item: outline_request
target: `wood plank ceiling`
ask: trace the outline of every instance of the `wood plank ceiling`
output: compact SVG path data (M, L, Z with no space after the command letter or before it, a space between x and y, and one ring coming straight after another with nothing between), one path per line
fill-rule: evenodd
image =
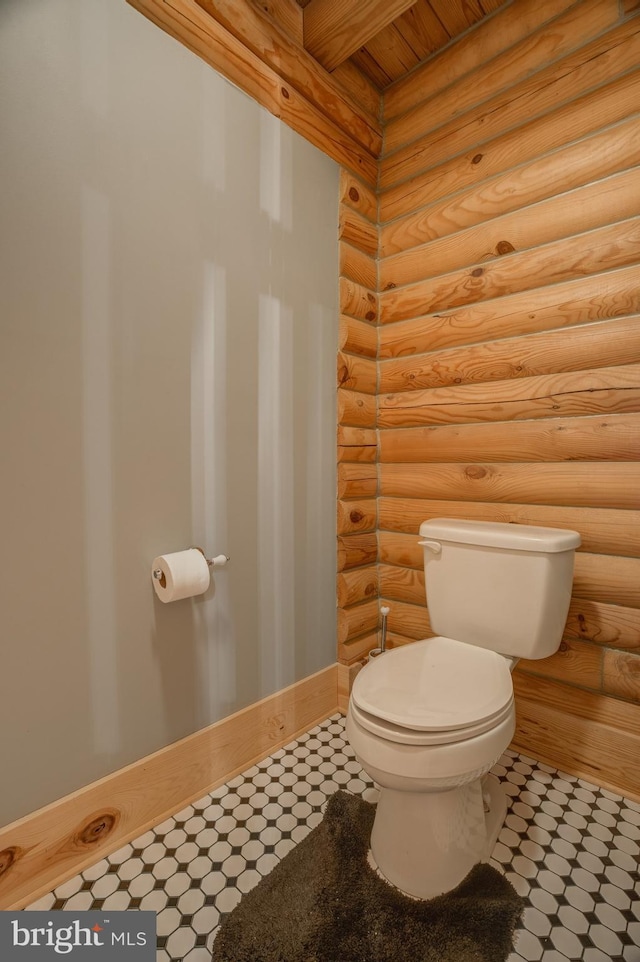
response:
M509 0L297 0L297 5L303 9L303 34L305 47L329 71L348 61L370 80L381 91L408 73L421 62L488 15L504 5Z

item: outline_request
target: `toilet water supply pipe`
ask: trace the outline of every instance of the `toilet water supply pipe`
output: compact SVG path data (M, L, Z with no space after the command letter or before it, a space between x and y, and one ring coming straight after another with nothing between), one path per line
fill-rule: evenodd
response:
M386 651L387 619L390 609L388 606L380 606L381 624L381 634L380 647L372 649L369 653L368 658L369 662Z
M386 606L380 606L381 622L381 639L380 650L383 654L386 650L387 620L387 617L390 611L390 608Z

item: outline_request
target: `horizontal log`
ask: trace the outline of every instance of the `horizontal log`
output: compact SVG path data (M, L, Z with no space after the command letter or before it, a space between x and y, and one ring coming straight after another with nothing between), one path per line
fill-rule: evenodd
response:
M380 492L383 496L401 498L432 498L445 500L480 501L523 504L560 505L584 507L637 509L640 486L640 464L629 462L568 461L563 463L547 464L540 462L534 464L492 463L482 461L473 463L430 464L428 471L422 464L380 464Z
M375 533L365 533L338 537L337 547L338 563L338 571L343 571L352 568L374 564L377 560L377 539Z
M341 315L339 325L339 342L340 350L347 353L355 354L376 359L378 342L378 329L369 322L350 317L346 315Z
M335 69L332 73L332 77L373 120L380 123L382 107L380 90L351 62L346 61Z
M363 601L369 601L378 597L378 565L369 565L369 566L339 573L337 580L337 598L339 607L345 608Z
M352 639L373 631L378 627L379 609L377 599L347 608L338 608L338 641L341 645Z
M603 650L594 644L574 639L562 641L557 652L549 657L537 660L522 659L518 663L518 670L561 682L565 682L600 692L602 686Z
M339 424L337 434L338 443L344 446L352 445L356 447L365 446L370 446L375 447L377 443L377 434L374 429L362 428Z
M354 444L338 444L337 455L338 464L353 462L375 464L377 456L377 451L375 446L368 445L364 444L360 445Z
M365 660L368 654L371 650L379 645L379 640L377 632L373 632L338 644L338 657L341 664L352 666Z
M384 394L455 385L468 385L522 378L575 370L590 370L640 361L640 314L630 317L582 325L558 331L544 332L445 350L381 362L379 372L379 390Z
M628 699L640 704L640 655L620 651L604 650L603 655L603 668L602 687L603 691L614 696Z
M337 381L338 387L368 394L376 395L377 385L377 371L376 362L371 359L339 352L337 366Z
M341 277L339 290L340 300L340 309L342 313L369 321L377 321L378 315L378 299L377 294L352 281Z
M478 460L485 458L490 461L526 461L623 460L636 461L639 453L638 430L640 422L639 416L622 414L603 417L557 418L539 421L400 429L390 429L380 433L379 457L382 462L448 462Z
M376 422L376 400L374 396L353 391L340 387L337 392L338 424L360 427L374 427Z
M500 94L507 96L506 91L518 84L537 89L547 85L555 72L553 66L541 69L562 59L563 69L568 72L571 68L567 63L568 55L572 54L571 61L581 60L581 47L588 51L593 45L587 42L614 25L618 19L618 10L615 0L585 0L581 4L570 7L543 30L529 35L502 53L478 66L476 70L459 80L455 85L430 96L424 96L429 89L422 87L423 101L395 119L386 121L384 138L385 155L420 137L424 132L444 125L454 116L464 113Z
M371 498L377 496L377 466L367 463L343 463L338 465L337 479L338 485L338 498L342 500L358 500L364 498Z
M311 56L255 4L247 0L196 0L200 7L278 75L282 80L296 88L300 93L356 140L375 157L381 152L382 132L379 124L369 115L365 115L358 103L332 78L328 77Z
M377 522L377 502L375 498L356 501L339 501L337 508L337 529L339 535L375 530Z
M415 643L417 639L407 637L399 632L388 632L387 637L387 647L390 649L401 647L405 645ZM431 632L424 637L433 637L433 632Z
M556 329L611 318L640 314L640 265L627 267L555 285L547 286L471 305L384 326L380 330L380 357L384 359L403 356L487 340L487 331L491 332L492 340Z
M377 256L378 250L378 230L377 225L347 205L342 205L340 209L339 222L339 239L345 241L370 256Z
M431 278L509 254L528 250L621 221L640 213L640 177L636 168L612 175L604 180L554 196L549 199L447 236L403 251L380 261L379 288L385 290Z
M496 503L480 500L486 492L480 492L473 501L447 500L447 492L443 491L439 500L411 497L379 497L379 526L382 530L410 535L414 542L418 535L420 524L427 519L441 516L472 520L493 521L575 530L581 534L582 544L578 552L598 552L606 556L617 555L635 558L640 557L640 511L636 492L640 487L637 482L640 478L640 465L634 465L637 477L635 486L627 481L628 500L635 503L636 509L612 509L591 507L585 497L586 507L570 507L554 503L546 504ZM514 466L523 470L521 476L528 475L530 492L539 483L543 485L545 480L538 477L539 465L507 466L508 474ZM573 481L576 490L580 489L580 477L586 477L588 469L597 465L574 464L570 468L584 468ZM600 476L594 484L600 492L606 490L606 478ZM475 465L476 470L499 469L500 465ZM457 495L454 489L448 496L453 499ZM420 555L411 555L421 564ZM446 466L433 466L435 471ZM389 468L399 467L391 464Z
M380 200L380 218L382 222L393 220L380 226L380 256L385 257L419 244L471 227L486 220L528 207L553 196L591 183L640 164L640 118L636 115L569 145L467 188L453 196L427 203L423 198L419 177L394 190L382 194ZM425 175L427 186L431 180Z
M384 531L379 531L379 558L381 565L393 565L423 571L424 563L423 549L418 545L418 536Z
M570 606L564 635L566 639L579 639L593 642L606 647L630 651L640 651L640 609L633 608L573 597Z
M377 196L375 190L368 186L348 170L341 168L339 183L339 200L341 205L346 205L376 225L377 221Z
M377 168L375 156L354 139L351 133L340 128L332 119L288 82L284 82L279 72L273 69L200 7L195 0L128 0L128 2L150 20L193 52L273 114L339 163L350 169L372 186L376 184ZM340 95L336 84L335 95L338 99ZM352 114L354 122L357 126L356 115Z
M635 761L640 751L640 709L636 705L515 670L513 678L516 701L517 726L512 747L543 762L624 795L640 799L640 773Z
M379 299L380 323L387 323L548 285L636 263L640 256L640 220L637 216L584 233L554 241L533 249L496 257L479 265L467 267L394 290L383 292Z
M380 596L388 600L401 601L412 604L425 606L426 600L424 570L384 564L379 566L379 586Z
M377 284L377 260L342 241L339 245L339 269L342 276L352 280L365 287L375 288Z
M516 128L520 128L538 118L546 119L548 110L557 115L582 100L589 99L598 100L601 86L616 81L622 74L639 66L640 28L637 21L629 21L620 27L606 34L569 56L534 74L526 80L422 136L388 156L381 158L379 184L383 189L436 165L464 151L474 150ZM593 124L587 131L593 131L606 122ZM576 138L568 136L563 143Z
M576 556L573 589L574 596L584 599L604 602L634 608L640 608L640 558L617 557L612 555L596 554L582 551Z
M635 71L599 89L490 140L484 140L482 130L471 132L469 148L456 153L457 145L446 142L437 152L428 149L414 154L398 173L398 187L390 176L387 183L381 178L380 208L385 220L387 207L406 195L409 190L419 192L421 205L432 203L528 162L588 137L637 113L637 105L640 94L640 73ZM435 158L441 155L438 163Z
M380 428L529 419L640 411L640 363L568 372L491 382L490 395L485 384L451 385L424 390L382 395L379 399L379 413L378 424Z
M387 122L410 109L423 100L426 92L434 94L454 83L466 74L473 71L530 35L571 6L574 0L520 0L517 6L509 5L498 11L494 17L480 24L404 78L398 81L385 91L384 104L384 115Z
M426 606L422 605L416 605L389 599L383 599L389 602L388 627L391 632L397 632L409 638L420 640L433 634L430 623Z

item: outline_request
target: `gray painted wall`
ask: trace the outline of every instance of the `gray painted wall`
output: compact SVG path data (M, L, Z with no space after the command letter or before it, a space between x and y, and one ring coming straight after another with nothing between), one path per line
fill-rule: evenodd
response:
M0 0L0 245L0 413L2 569L0 573L0 824L4 824L335 661L335 357L337 337L337 166L120 0ZM153 557L194 544L232 557L204 597L164 605L155 598L149 574Z

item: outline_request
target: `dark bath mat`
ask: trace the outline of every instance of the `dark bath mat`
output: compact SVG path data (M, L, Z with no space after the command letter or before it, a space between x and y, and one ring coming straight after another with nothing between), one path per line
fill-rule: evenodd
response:
M256 886L222 922L213 949L212 962L505 962L512 949L513 933L523 911L523 903L509 882L497 871L485 863L477 865L454 891L429 901L417 901L403 895L381 879L367 863L367 850L376 807L340 790L329 800L323 821Z

